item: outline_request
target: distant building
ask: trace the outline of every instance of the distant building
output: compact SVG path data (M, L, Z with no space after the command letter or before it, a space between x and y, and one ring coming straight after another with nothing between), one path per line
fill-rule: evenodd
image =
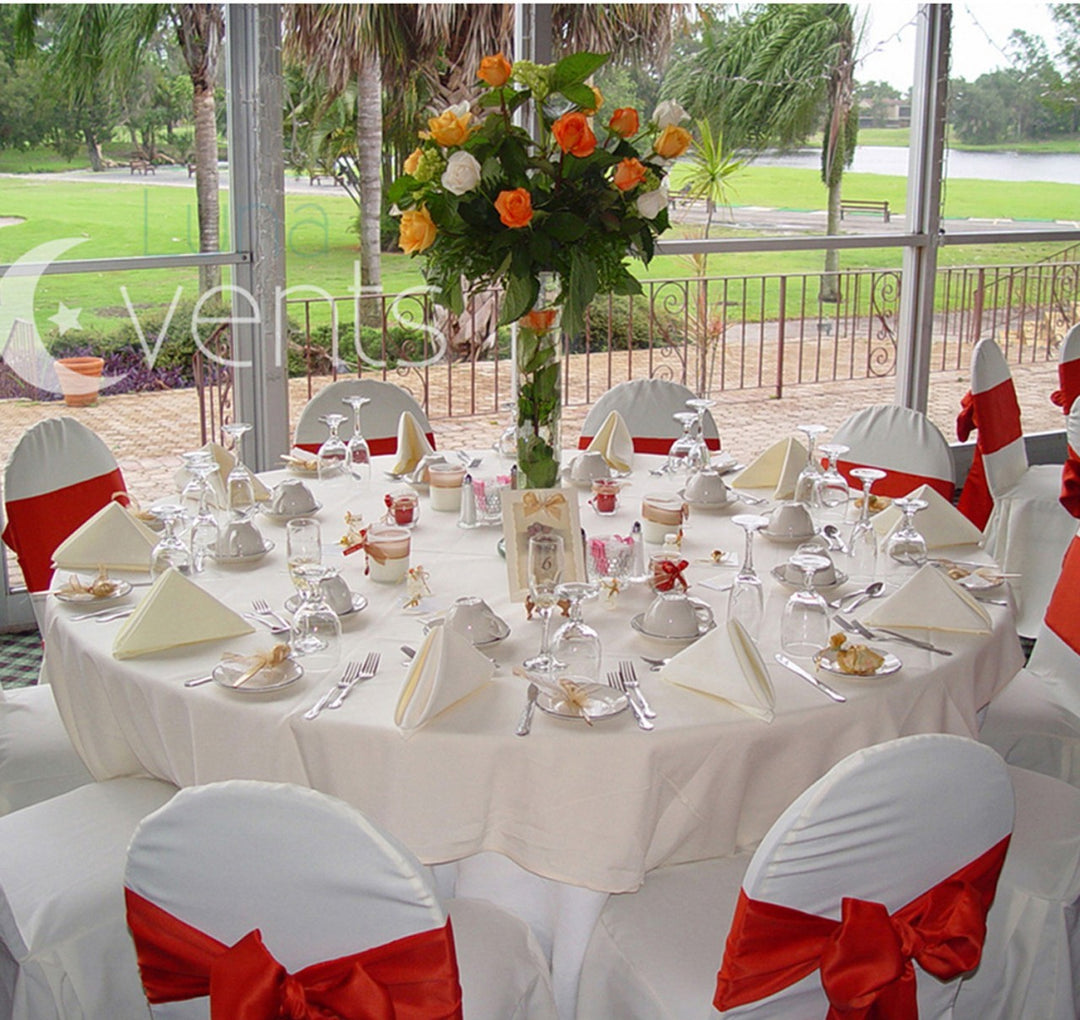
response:
M906 128L910 126L911 118L911 102L907 99L864 98L860 101L859 128Z

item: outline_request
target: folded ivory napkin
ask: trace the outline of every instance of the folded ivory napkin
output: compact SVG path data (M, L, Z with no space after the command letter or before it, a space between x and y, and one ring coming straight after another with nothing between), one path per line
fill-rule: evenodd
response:
M136 609L117 633L113 646L113 656L118 659L127 659L176 647L213 640L224 639L251 633L255 629L239 615L176 570L171 568L158 577Z
M659 672L660 678L671 684L695 691L724 702L764 722L771 722L774 716L774 692L767 668L756 645L739 621L733 619L724 626L717 626L672 658Z
M588 446L587 451L600 451L609 467L618 472L629 472L632 468L634 450L632 437L624 419L617 410L612 410L609 414Z
M956 545L979 544L983 537L982 532L939 493L929 485L925 484L910 492L908 496L927 501L927 507L915 515L914 522L916 528L926 541L928 548L938 548ZM884 538L896 528L903 516L900 510L893 504L872 517L875 529Z
M95 569L101 566L114 569L147 572L150 568L151 553L160 538L155 532L116 501L112 501L90 518L57 547L53 554L53 564L58 569Z
M395 722L406 736L487 684L494 673L494 663L475 648L468 638L445 626L434 626L430 630L422 646L413 660L401 691L395 711Z
M807 463L808 453L799 441L792 437L778 442L763 453L729 482L731 486L737 488L774 488L773 498L779 500L790 499L794 494L796 479Z
M986 633L991 631L992 621L986 609L971 595L933 564L926 563L903 584L899 590L877 603L873 610L863 618L868 625L931 629L940 631Z
M400 415L397 438L397 460L391 471L396 474L404 474L412 471L425 456L432 455L434 451L416 417L410 411L405 411Z

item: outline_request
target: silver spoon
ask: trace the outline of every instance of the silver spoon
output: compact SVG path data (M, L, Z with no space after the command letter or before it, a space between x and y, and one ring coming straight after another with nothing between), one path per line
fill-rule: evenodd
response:
M823 532L826 537L834 548L843 553L848 554L850 551L840 534L838 526L832 522L823 526Z
M884 590L884 583L880 581L876 581L869 585L862 593L858 593L854 599L849 601L846 599L840 601L847 602L843 610L850 612L867 601L880 596Z

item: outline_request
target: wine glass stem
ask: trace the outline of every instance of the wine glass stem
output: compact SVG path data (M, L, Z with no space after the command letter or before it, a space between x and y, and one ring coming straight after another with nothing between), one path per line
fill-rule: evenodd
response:
M541 643L538 656L550 658L550 623L552 612L552 607L545 607L540 610L542 622Z
M863 480L863 503L860 516L860 522L864 524L869 524L870 518L870 493L872 482L869 480Z
M741 570L741 574L748 575L754 573L754 568L752 556L753 540L753 531L747 527L745 534L745 544L743 564Z

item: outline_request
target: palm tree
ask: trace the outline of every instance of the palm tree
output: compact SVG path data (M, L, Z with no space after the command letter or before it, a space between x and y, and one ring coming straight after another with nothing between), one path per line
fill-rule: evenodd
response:
M756 4L737 20L707 22L702 47L673 68L664 91L679 98L696 117L707 117L722 127L725 147L755 154L768 147L788 148L800 143L818 129L823 133L821 177L828 190L827 235L839 233L842 175L854 156L859 116L854 97L856 32L850 4ZM824 301L838 301L839 253L830 250L826 255L820 298Z

